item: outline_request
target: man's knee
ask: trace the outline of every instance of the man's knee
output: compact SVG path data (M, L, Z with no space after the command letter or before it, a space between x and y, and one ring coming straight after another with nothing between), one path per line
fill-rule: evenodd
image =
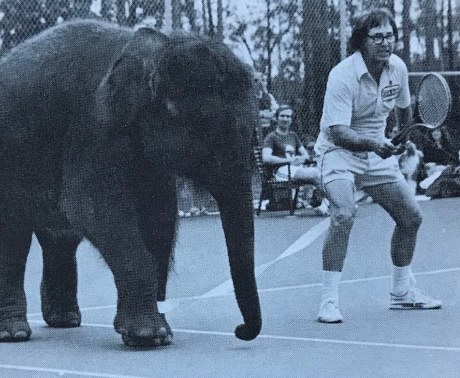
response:
M341 207L343 208L334 209L331 213L331 224L335 227L351 228L354 222L356 212L356 208Z
M423 219L423 215L422 215L421 211L414 211L412 212L406 212L404 218L399 224L399 225L404 227L408 229L418 229L422 223Z

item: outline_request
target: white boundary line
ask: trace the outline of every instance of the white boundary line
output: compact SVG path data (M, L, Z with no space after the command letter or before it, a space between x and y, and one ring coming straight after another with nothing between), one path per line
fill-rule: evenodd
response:
M274 259L255 268L255 276L257 277L264 273L267 269L279 261L295 254L304 249L313 242L326 231L330 223L330 219L327 218L314 226L302 235L282 253ZM233 281L230 279L221 284L202 295L168 300L158 305L161 307L160 311L166 313L172 310L181 304L185 300L205 299L224 296L233 294ZM85 309L81 309L81 311L96 309L114 308L113 304L112 306L101 306ZM41 313L28 314L29 317L37 316L41 316Z
M271 335L261 334L257 337L261 339L266 339L286 341L292 341L333 344L362 346L385 347L390 348L409 349L422 350L441 351L460 352L460 347L433 346L429 345L402 344L398 343L393 343L371 342L364 341L342 340L317 338L299 337L276 335ZM182 333L201 335L218 336L225 336L234 337L234 334L230 332L210 331L187 329L173 329L173 332ZM113 328L113 325L106 324L82 323L82 326L86 327L101 328ZM35 323L39 323L45 325L45 321L37 320L30 322Z
M330 223L330 219L328 218L318 223L310 229L299 238L280 255L274 259L255 268L255 275L258 277L274 264L285 258L295 254L302 250L312 243L322 234L326 231ZM208 298L224 296L229 293L233 292L233 285L232 280L228 280L215 288L200 296L200 298Z
M263 289L259 289L258 292L261 293L278 291L289 290L302 289L314 287L321 287L323 283L314 283L310 284L306 284L289 286ZM342 280L339 285L347 284L351 284L365 282L381 280L387 279L391 279L391 275L387 275L383 276L379 276L356 279ZM460 272L460 267L455 267L453 268L449 268L437 270L413 273L414 276L421 276L428 275L441 274L455 272Z
M148 378L146 377L114 374L98 373L83 371L62 369L46 368L31 366L18 365L0 364L0 369L5 369L36 372L51 373L58 374L60 376L69 375L84 376L89 377L112 378Z
M163 303L162 312L167 312L178 306L183 302L188 301L205 299L210 298L216 298L217 296L208 297L200 296L192 296L190 297L184 297L168 299ZM271 288L259 289L257 293L265 293L288 290L306 289L316 287L321 287L323 283L314 283L310 284L306 284L289 286ZM383 276L379 276L356 279L344 280L340 282L341 285L346 284L351 284L388 279L392 277L388 275ZM453 267L455 268L450 268L428 271L413 273L416 276L420 276L460 272L460 267ZM116 307L116 305L103 305L101 306L97 306L82 308L79 311L94 311L108 309L112 309ZM31 313L26 316L31 317L42 316L41 311L36 313ZM220 297L233 295L233 291L229 293L221 294Z

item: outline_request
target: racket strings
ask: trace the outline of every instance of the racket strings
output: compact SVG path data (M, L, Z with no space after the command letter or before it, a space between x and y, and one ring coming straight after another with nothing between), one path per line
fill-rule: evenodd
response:
M447 117L450 110L451 102L450 91L448 87L446 88L447 84L442 82L436 75L427 75L423 80L420 86L418 96L418 110L421 121L425 123L438 126L442 124Z

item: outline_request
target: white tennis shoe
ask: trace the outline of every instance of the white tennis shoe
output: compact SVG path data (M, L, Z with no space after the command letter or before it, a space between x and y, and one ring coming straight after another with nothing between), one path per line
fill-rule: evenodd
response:
M389 308L393 310L412 310L435 309L440 309L442 306L442 301L431 297L414 287L412 287L407 293L401 296L397 296L390 293L390 304Z
M338 304L338 300L331 298L327 298L321 302L320 308L318 316L318 321L322 323L340 323L343 321L343 317L340 312Z

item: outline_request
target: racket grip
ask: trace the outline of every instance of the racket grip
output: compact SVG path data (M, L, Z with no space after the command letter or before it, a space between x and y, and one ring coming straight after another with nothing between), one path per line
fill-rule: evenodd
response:
M406 133L406 131L404 130L402 131L400 131L396 136L391 139L392 144L396 146L400 144L403 140Z
M416 125L412 125L398 132L396 136L394 136L391 140L392 144L396 146L397 145L401 144L404 140L405 137L410 130L412 130L418 126L418 124L414 124Z
M391 138L391 144L392 142L394 146L396 146L402 142L403 138L405 133L400 133L394 137L393 138L392 140Z

